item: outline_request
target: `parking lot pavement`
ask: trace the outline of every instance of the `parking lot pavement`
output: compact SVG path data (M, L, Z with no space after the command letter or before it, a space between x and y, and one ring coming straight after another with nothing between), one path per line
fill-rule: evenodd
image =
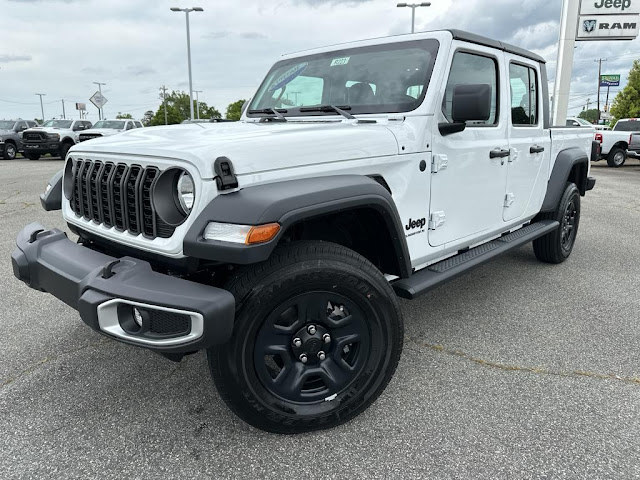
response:
M609 169L601 162L592 166L597 188L583 199L579 237L571 259L558 267L539 264L529 245L450 283L413 302L402 302L406 326L405 349L395 379L374 406L351 423L329 431L297 436L277 436L255 430L237 419L223 404L209 380L205 354L199 353L177 364L149 352L112 341L86 328L75 312L48 295L33 291L13 278L9 259L17 232L23 225L36 220L49 227L65 227L59 212L43 212L37 196L62 162L47 159L40 161L0 161L0 419L0 470L3 478L188 478L192 477L239 478L640 478L640 273L640 162L631 160L622 169Z

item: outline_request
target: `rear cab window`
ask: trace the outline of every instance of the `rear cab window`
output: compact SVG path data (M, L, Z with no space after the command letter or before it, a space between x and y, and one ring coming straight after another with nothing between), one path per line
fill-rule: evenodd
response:
M538 101L538 82L536 70L532 67L512 62L509 65L509 82L511 98L511 115L512 125L517 127L528 126L536 126L539 124Z

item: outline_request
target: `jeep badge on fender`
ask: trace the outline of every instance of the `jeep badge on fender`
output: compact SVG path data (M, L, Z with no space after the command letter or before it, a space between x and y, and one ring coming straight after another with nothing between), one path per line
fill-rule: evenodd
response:
M124 343L149 349L175 361L205 349L213 383L234 413L253 426L270 432L297 433L333 427L354 418L375 401L391 380L402 353L404 326L398 297L412 299L494 257L530 242L539 261L556 264L568 260L578 236L582 197L596 184L589 174L593 132L551 127L545 60L532 52L455 29L379 38L284 55L271 68L238 122L185 124L131 130L75 144L66 154L64 169L50 181L40 200L48 210L58 208L78 243L59 230L32 223L20 231L12 258L14 275L32 288L53 295L78 311L82 321L97 332ZM424 158L438 158L443 168L414 170ZM50 131L38 130L43 142L60 142Z

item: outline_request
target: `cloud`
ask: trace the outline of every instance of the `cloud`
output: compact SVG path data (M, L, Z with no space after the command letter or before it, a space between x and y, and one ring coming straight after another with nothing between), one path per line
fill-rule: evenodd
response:
M203 38L216 39L221 39L230 37L235 36L244 39L252 40L259 39L264 39L268 38L265 34L258 32L238 32L238 33L227 31L212 31L214 32L209 32L203 35Z
M137 76L141 76L155 74L157 73L155 69L151 67L145 66L135 65L125 67L125 73L129 75Z
M0 63L9 63L14 62L31 61L33 56L29 55L18 55L0 54Z
M108 72L108 70L102 67L84 67L80 69L80 72L88 74L96 75L100 75L104 74Z

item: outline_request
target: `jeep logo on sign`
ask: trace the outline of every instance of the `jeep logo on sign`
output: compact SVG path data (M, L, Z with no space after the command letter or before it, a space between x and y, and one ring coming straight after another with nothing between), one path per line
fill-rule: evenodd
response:
M590 33L594 31L596 26L597 22L596 20L587 20L585 21L584 22L584 28L585 32Z
M607 8L614 8L623 10L630 8L631 4L631 0L598 0L594 3L594 7L598 9Z

